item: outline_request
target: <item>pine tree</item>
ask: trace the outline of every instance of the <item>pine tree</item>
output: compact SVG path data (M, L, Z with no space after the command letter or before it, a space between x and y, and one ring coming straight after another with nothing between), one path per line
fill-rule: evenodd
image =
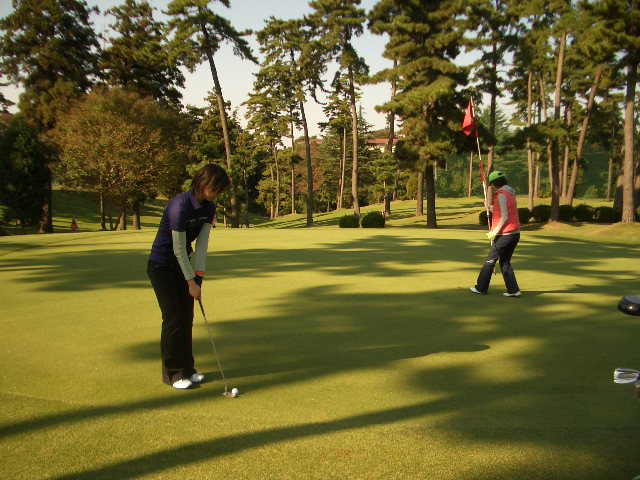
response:
M352 38L362 35L366 19L365 10L359 7L361 0L313 0L308 4L315 10L309 17L310 22L317 31L326 53L326 61L337 61L340 70L336 73L337 78L341 75L342 71L346 72L352 124L351 128L352 136L352 177L351 181L354 213L356 217L360 219L360 208L358 198L358 117L356 106L356 83L362 82L368 74L368 68L363 58L358 55L352 43Z
M322 86L321 76L324 72L324 66L320 62L318 42L312 40L312 33L307 22L299 19L284 21L271 17L266 23L264 28L257 34L265 59L259 74L271 79L276 84L279 103L288 110L292 133L292 150L294 149L293 124L298 123L303 130L307 176L307 226L312 226L313 222L314 189L310 139L304 103L308 92L315 100L316 90Z
M2 35L0 39L0 71L14 83L21 85L23 89L18 106L26 121L40 133L55 127L56 117L92 86L96 72L98 42L89 17L91 12L97 12L97 8L88 8L85 0L15 0L13 13L0 20ZM51 187L49 179L42 202L42 214L40 232L53 233ZM51 179L51 172L46 172L41 178ZM50 169L48 164L43 168Z
M636 193L634 183L640 185L640 172L635 173L634 156L635 122L635 102L638 65L640 61L640 6L637 0L603 0L592 6L594 13L599 17L595 27L599 33L616 51L618 60L614 66L617 71L626 71L626 85L624 105L624 154L621 174L622 186L621 191L622 223L633 223L635 219L635 208L640 196L640 191Z
M249 93L249 99L246 103L247 107L248 129L253 133L257 140L269 154L270 158L275 169L275 180L276 184L274 201L272 210L274 218L280 214L281 171L278 153L278 148L281 144L281 139L287 134L287 119L281 114L285 107L283 100L287 76L269 75L274 71L266 67L260 71L254 84L254 93ZM292 204L295 195L291 192ZM276 68L277 73L283 70Z
M240 57L257 63L248 43L243 37L251 33L250 31L238 32L227 19L215 13L210 9L208 0L173 0L168 6L167 13L171 18L169 25L174 34L172 41L172 55L191 70L204 61L208 62L213 80L223 134L227 169L232 173L232 147L229 134L229 128L224 99L214 58L222 43L229 43L233 45L234 53ZM239 216L235 187L232 183L230 190L232 227L239 228ZM230 5L229 0L217 0L228 9Z
M412 165L419 178L424 174L426 185L427 207L427 227L436 228L434 166L456 150L456 138L459 134L460 114L466 104L465 98L456 90L467 83L467 72L454 62L462 46L464 27L460 19L460 4L454 1L422 2L383 0L378 5L378 14L389 21L380 27L380 31L389 34L390 39L385 48L384 57L397 61L397 66L380 73L388 78L398 78L398 92L393 100L379 107L383 111L393 111L401 118L403 138L396 146L396 156L406 165ZM418 188L423 183L419 179Z
M101 52L99 65L105 80L109 85L126 87L135 90L143 96L149 96L157 100L165 102L175 108L179 108L182 95L178 89L184 87L184 77L179 68L178 64L174 62L167 47L167 40L162 23L155 20L153 16L154 9L147 1L125 0L124 4L109 9L105 13L114 17L114 23L109 26L118 35L109 39L109 46Z
M514 24L508 0L480 0L476 2L470 2L467 12L470 27L474 30L475 35L468 39L469 46L480 51L480 58L473 64L474 72L474 79L479 82L478 88L480 92L488 93L490 98L489 107L489 119L488 126L489 136L487 168L490 172L493 166L495 150L496 118L497 100L502 94L505 77L501 72L506 64L506 54L513 46L514 41L513 30Z
M21 116L13 117L0 136L0 185L0 202L5 208L5 220L18 220L23 234L27 233L27 227L38 222L42 205L41 200L46 193L45 187L49 180L49 170L45 168L53 152L38 137L37 133Z
M337 192L337 201L336 208L339 209L343 208L346 163L348 147L347 135L351 126L351 116L348 92L347 78L343 75L334 79L332 83L332 89L323 108L327 121L320 124L324 131L330 136L335 135L337 140L338 148L339 166L337 174L338 181Z
M592 28L596 20L590 8L585 4L579 4L572 23L571 34L573 38L572 44L568 51L567 60L569 81L566 90L572 106L576 126L580 126L579 131L576 127L570 132L567 150L573 150L574 154L570 177L567 173L563 175L563 197L570 206L575 198L579 168L581 168L582 156L588 132L591 127L592 112L597 105L597 97L601 90L609 90L617 80L614 76L610 66L614 59L613 50L608 42L600 42L598 31ZM604 138L610 138L606 129Z

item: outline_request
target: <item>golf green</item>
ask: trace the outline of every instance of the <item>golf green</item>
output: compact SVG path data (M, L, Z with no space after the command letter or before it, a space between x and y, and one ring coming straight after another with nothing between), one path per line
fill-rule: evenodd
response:
M612 373L616 367L639 368L640 319L616 311L621 295L640 292L640 248L635 244L609 244L558 232L525 232L512 262L524 296L505 299L501 275L495 275L487 297L470 293L488 248L483 231L412 228L374 230L326 228L301 229L213 229L202 299L229 386L240 389L239 399L224 399L220 373L199 310L195 311L194 346L197 368L208 377L202 387L180 392L161 383L159 345L160 313L146 274L147 255L156 231L102 232L0 238L1 405L0 426L0 478L13 479L347 479L629 479L640 473L640 405L631 386L613 384Z

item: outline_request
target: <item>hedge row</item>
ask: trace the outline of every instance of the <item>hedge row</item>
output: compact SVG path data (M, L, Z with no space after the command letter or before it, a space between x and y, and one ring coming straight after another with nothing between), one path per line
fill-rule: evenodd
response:
M357 228L360 226L363 228L384 228L385 222L385 217L380 211L372 211L362 215L360 222L358 222L358 218L354 215L345 215L339 220L339 228Z
M601 206L595 208L585 204L580 204L575 207L568 205L559 205L559 221L570 222L574 221L581 222L610 223L615 223L621 221L622 214L621 209L607 206ZM530 222L547 222L550 217L551 209L550 205L541 204L534 207L532 211L525 207L518 208L518 213L521 224L526 224ZM479 225L487 225L487 215L486 211L481 211L479 215ZM640 219L640 207L636 212L636 216Z

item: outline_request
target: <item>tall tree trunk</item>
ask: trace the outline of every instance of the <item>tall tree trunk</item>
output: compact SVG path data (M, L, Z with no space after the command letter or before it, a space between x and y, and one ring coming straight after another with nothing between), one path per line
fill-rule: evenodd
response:
M611 144L609 160L608 165L607 188L606 198L609 202L611 199L611 188L613 169L615 141L615 125L613 125L612 128Z
M635 222L634 195L634 179L635 175L634 154L634 140L635 128L634 105L637 77L637 72L638 64L637 57L629 52L628 55L624 126L624 147L623 170L624 174L623 181L622 216L621 222L628 224ZM638 9L638 4L636 0L631 0L631 16L637 15ZM637 26L634 22L630 29L630 33L635 37L638 33Z
M427 228L437 228L435 205L436 207L435 194L434 169L434 165L430 162L425 169L425 181L426 187L425 189L427 205Z
M134 205L132 207L132 227L136 230L141 230L140 219L140 203L136 201Z
M570 148L569 143L570 142L566 141L564 146L563 165L561 179L561 197L566 200L568 192L568 177L570 154ZM572 107L571 102L565 106L565 111L566 123L568 131L572 130L571 129L572 123Z
M640 205L640 163L636 161L635 174L634 198L634 208L637 210Z
M554 137L551 141L551 153L549 165L550 170L549 175L551 183L551 203L550 222L557 222L559 218L560 186L558 152L558 139ZM556 75L554 105L554 121L559 122L561 114L561 91L566 41L566 32L563 31L560 40L560 45L558 55L558 61Z
M245 216L245 224L246 228L250 228L249 215L250 199L249 194L249 190L248 179L246 173L243 176L244 189L245 197L245 203L246 207Z
M540 164L539 153L534 154L536 158L535 165L535 181L534 190L536 198L541 198L541 171Z
M423 187L424 183L424 179L423 172L419 172L417 175L416 196L416 216L422 216L424 213L423 207L424 197Z
M309 134L305 111L302 99L300 102L300 109L304 134L305 152L307 171L307 213L306 226L310 228L313 224L313 206L314 202L313 193L313 175Z
M117 222L119 230L126 230L127 228L127 221L126 204L126 200L122 200L121 208L120 210L120 214Z
M389 135L386 147L386 152L393 155L393 149L395 137L395 114L392 109L389 113ZM384 213L385 217L391 216L391 200L394 190L388 191L385 185L385 196ZM392 102L396 95L397 82L395 77L391 83L391 100ZM397 66L397 60L394 60L394 70Z
M342 152L340 180L339 203L338 207L339 209L343 208L344 191L345 179L346 159L347 149L347 131L346 127L343 127L342 144Z
M291 200L291 214L295 214L296 213L295 204L295 167L294 163L292 163L291 168L291 195L290 193Z
M105 215L105 196L103 191L99 191L99 199L100 221L101 229L103 232L107 230L106 226Z
M358 130L356 104L353 70L350 66L348 69L349 94L352 124L352 198L354 215L360 220L360 208L358 196Z
M45 197L42 204L40 225L38 233L54 233L52 219L52 177L50 168L46 165L47 178L45 186Z
M204 37L206 53L214 83L214 85L219 112L223 133L227 169L230 175L232 170L231 159L231 145L227 118L222 91L218 77L217 71L213 57L213 52L210 39L209 34L205 25L201 25L201 29ZM232 228L239 228L239 218L236 189L233 181L229 187L230 195ZM202 6L198 8L202 11Z
M527 138L527 154L528 176L528 206L529 210L532 210L534 206L534 194L535 190L534 173L533 153L530 138ZM533 70L529 70L527 85L527 127L531 127L532 123L533 93L532 95L533 74Z
M278 157L278 153L276 147L273 150L273 155L275 167L276 182L275 203L275 214L276 218L280 216L281 194L281 174L279 166Z
M580 133L576 150L576 155L572 167L572 171L567 194L567 204L572 205L575 196L578 173L590 118L590 114L593 106L595 97L599 83L603 66L601 63L596 70L589 97L587 106ZM608 186L608 193L607 195L610 199L610 190ZM609 179L609 187L612 181Z
M542 122L547 122L548 118L547 112L546 95L544 84L542 77L539 77L538 80L540 90L540 94L541 98L540 100L542 117ZM551 177L553 169L551 165L552 161L552 143L550 139L547 139L547 164L549 176L549 180L550 188L553 184L553 180ZM538 186L539 190L537 190L539 196L541 192L540 187L540 179L538 179Z
M295 145L294 126L293 119L290 123L291 147L292 160L291 165L291 213L294 214L296 213L295 206L295 166L293 158L295 154ZM290 113L291 117L293 118L293 113L291 110Z
M634 104L636 76L637 65L628 65L627 70L627 83L625 105L624 138L624 153L622 169L622 223L633 223L635 219L634 204L634 179L635 175L634 156Z
M270 210L270 219L274 219L276 218L275 213L275 192L271 195ZM275 184L275 180L273 164L270 167L270 173L272 184Z

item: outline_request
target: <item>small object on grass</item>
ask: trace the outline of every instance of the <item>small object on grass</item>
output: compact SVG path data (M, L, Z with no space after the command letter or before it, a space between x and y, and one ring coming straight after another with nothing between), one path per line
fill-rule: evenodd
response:
M624 313L636 316L640 316L640 295L626 295L621 298L618 305L618 309Z

